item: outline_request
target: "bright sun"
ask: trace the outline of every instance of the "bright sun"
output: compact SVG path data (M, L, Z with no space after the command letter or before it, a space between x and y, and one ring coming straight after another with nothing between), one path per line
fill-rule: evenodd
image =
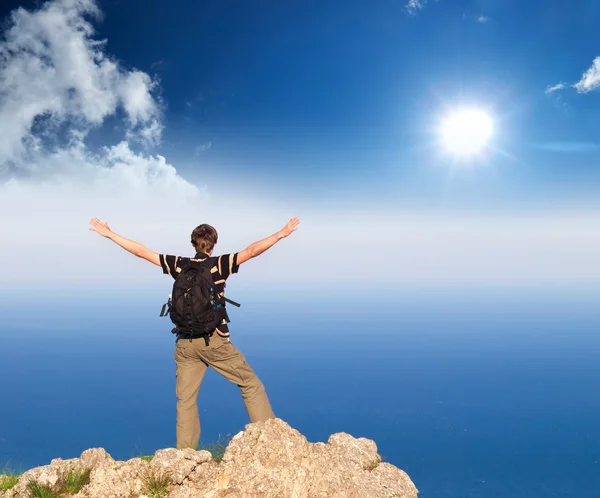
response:
M493 129L493 124L491 119L487 114L480 110L472 109L462 109L454 112L445 118L441 126L441 131L443 143L446 149L453 154L463 156L470 156L480 151L485 145L491 136Z

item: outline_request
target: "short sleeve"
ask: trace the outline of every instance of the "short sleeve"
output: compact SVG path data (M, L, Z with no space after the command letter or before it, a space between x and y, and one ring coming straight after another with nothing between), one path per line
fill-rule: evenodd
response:
M230 275L238 272L239 268L237 261L237 252L232 254L226 254L218 257L218 269L221 276L226 280Z
M160 264L164 274L168 274L175 279L180 270L180 263L181 259L179 256L167 255L160 254L159 257Z

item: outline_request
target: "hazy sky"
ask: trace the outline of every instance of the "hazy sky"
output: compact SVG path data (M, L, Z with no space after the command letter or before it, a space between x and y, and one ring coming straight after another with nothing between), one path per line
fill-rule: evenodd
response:
M558 1L470 0L347 2L286 1L187 1L177 3L152 0L57 0L45 3L9 1L2 2L3 34L0 44L0 201L2 233L0 256L9 263L1 284L29 280L22 263L41 256L49 261L38 280L67 283L92 276L102 282L145 281L150 270L86 230L90 216L107 219L114 230L162 252L190 253L189 234L195 225L208 221L220 230L219 251L236 250L279 229L292 215L302 217L301 230L266 257L267 274L251 269L252 278L278 278L290 283L328 277L332 286L344 286L355 277L395 285L421 283L593 283L600 275L600 211L597 193L600 186L600 4L591 0ZM494 134L483 155L457 161L440 146L439 125L445 114L465 106L483 109L494 121ZM313 264L316 256L330 261L324 274Z

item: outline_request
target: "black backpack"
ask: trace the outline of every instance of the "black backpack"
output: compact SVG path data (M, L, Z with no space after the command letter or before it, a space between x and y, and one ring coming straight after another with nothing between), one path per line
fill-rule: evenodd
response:
M160 316L169 315L176 328L172 328L172 333L188 338L204 337L207 344L209 338L217 327L225 320L229 322L225 306L226 301L236 306L241 305L217 294L210 269L211 263L210 257L203 261L191 260L186 258L181 261L181 270L177 276L173 285L173 290L168 302L163 305Z

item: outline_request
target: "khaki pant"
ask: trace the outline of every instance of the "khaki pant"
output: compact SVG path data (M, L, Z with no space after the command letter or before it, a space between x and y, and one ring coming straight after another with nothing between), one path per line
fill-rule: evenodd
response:
M249 417L251 422L263 421L275 417L263 385L243 356L231 343L228 338L223 338L215 332L211 338L207 347L204 338L188 339L179 339L176 343L174 355L176 363L176 378L177 414L176 428L177 448L197 447L200 436L200 424L197 401L201 383L209 366L213 368L227 379L239 386Z

